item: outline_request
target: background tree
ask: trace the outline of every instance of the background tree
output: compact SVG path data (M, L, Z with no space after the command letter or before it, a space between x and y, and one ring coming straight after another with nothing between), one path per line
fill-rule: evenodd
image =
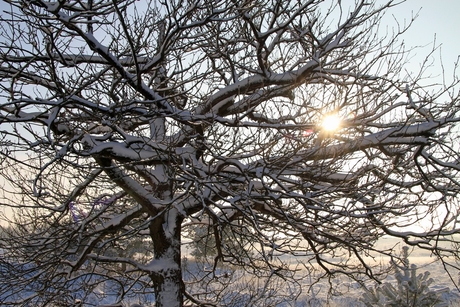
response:
M435 280L429 277L431 272L427 271L417 274L417 265L413 264L409 266L409 248L405 245L402 250L402 263L398 265L397 263L393 262L391 264L394 271L394 275L396 282L396 286L390 283L385 283L378 287L366 289L361 300L367 307L379 306L398 307L434 307L448 306L448 304L443 302L442 297L442 293L447 291L447 289L439 289L436 291L430 290L429 287Z
M191 256L196 259L201 260L206 260L210 258L214 258L222 253L222 248L225 248L226 254L234 254L234 259L242 259L245 257L250 257L245 249L251 246L251 234L247 229L246 225L237 220L232 222L234 225L227 227L227 225L223 225L223 229L212 227L207 222L204 226L200 225L196 225L190 229L190 235L183 234L191 239ZM236 226L235 223L239 223L240 227Z
M383 14L394 5L393 1L357 1L349 7L340 1L278 1L274 0L166 1L31 1L9 0L10 8L2 13L0 48L0 116L3 192L2 206L12 208L15 218L5 215L11 231L0 243L7 256L1 259L11 268L0 286L0 298L6 304L45 305L59 297L67 306L78 301L90 305L93 293L111 293L116 302L154 290L156 306L182 306L185 300L194 304L211 304L223 299L221 291L200 291L183 281L181 269L181 235L188 225L208 224L217 246L216 262L233 262L261 279L281 276L288 282L297 280L281 255L299 256L304 268L319 266L327 277L343 273L356 278L380 278L369 257L394 254L393 248L379 249L374 243L384 235L400 238L407 244L430 250L444 262L457 258L459 154L454 125L459 121L459 97L454 84L431 87L421 86L422 73L404 73L407 51L397 38L406 28L385 32L379 26ZM222 244L222 231L247 234L251 244L244 248L251 257L242 262ZM145 243L148 260L113 250L124 249L133 238ZM335 114L341 123L334 130L320 124L324 117ZM408 227L422 222L429 226L422 230ZM220 282L216 273L208 282Z

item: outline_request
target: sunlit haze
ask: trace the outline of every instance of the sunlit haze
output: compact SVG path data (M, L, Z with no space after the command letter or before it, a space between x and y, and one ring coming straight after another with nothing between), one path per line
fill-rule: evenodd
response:
M340 119L338 115L336 114L331 114L324 117L321 125L323 129L329 131L333 131L338 129L340 125Z

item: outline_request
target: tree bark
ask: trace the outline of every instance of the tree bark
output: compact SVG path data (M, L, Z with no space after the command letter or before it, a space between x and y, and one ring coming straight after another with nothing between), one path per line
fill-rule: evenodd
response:
M183 295L185 291L185 287L182 280L181 261L181 228L182 218L177 214L177 210L174 208L167 211L162 218L155 218L150 225L150 235L153 242L154 258L150 266L150 277L152 281L155 294L156 303L156 307L183 307Z

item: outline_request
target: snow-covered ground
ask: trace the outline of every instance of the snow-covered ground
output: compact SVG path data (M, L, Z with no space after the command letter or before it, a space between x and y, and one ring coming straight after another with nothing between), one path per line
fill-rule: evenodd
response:
M305 290L296 297L288 295L290 291L295 292L295 289L283 289L283 285L278 283L278 287L264 292L266 297L257 297L257 287L263 287L263 281L259 284L252 279L245 279L241 275L234 279L235 283L230 285L229 289L226 290L227 294L223 297L222 306L231 307L262 306L293 307L366 307L360 300L363 296L363 290L357 282L349 280L344 277L333 278L330 285L326 280L319 282L312 286L310 291L306 291L309 283L308 277L303 284L298 284ZM460 306L460 294L445 271L441 263L435 262L422 264L422 259L417 259L417 257L411 257L411 262L418 263L418 273L430 272L430 276L435 280L430 289L441 291L444 304L438 307L455 307ZM113 306L116 295L101 285L93 295L90 295L90 302L91 306ZM153 294L146 297L142 296L137 297L131 297L123 302L123 306L129 307L134 306L153 307ZM329 291L331 284L334 289L334 295L330 295ZM395 283L394 277L390 276L387 281ZM248 290L248 285L253 288ZM455 274L453 277L458 278Z
M360 300L363 296L363 290L359 284L343 277L334 279L332 283L338 295L327 297L329 286L327 282L321 282L313 286L311 293L306 293L300 296L297 303L292 306L299 307L327 307L364 307L365 305ZM460 306L460 294L453 283L440 262L423 263L424 259L417 259L417 257L410 257L411 263L418 263L418 268L417 273L423 273L426 271L430 272L430 277L435 280L430 287L431 290L440 291L444 304L438 306L446 306L455 307ZM396 280L392 274L385 280L396 285ZM451 277L458 278L456 274Z
M359 283L344 276L338 276L330 281L322 280L309 287L316 276L310 276L306 273L304 279L300 279L296 289L284 287L282 282L277 284L268 286L265 294L273 296L267 300L261 299L260 303L250 302L257 294L255 289L247 289L258 284L257 280L251 279L246 275L242 275L233 279L235 291L229 291L223 306L235 307L252 306L305 307L366 307L361 300L365 291ZM435 307L455 307L460 306L460 294L454 283L460 284L460 276L458 272L452 269L447 273L442 263L425 250L410 249L409 263L417 265L417 275L429 272L429 277L433 279L429 289L436 292L441 296L443 301ZM395 247L397 251L402 249L403 244L396 239L384 238L377 244L379 249ZM390 259L377 258L373 261L379 262L386 267L390 265ZM397 282L392 272L385 281L396 286ZM372 287L376 285L367 281L366 286ZM301 289L300 295L294 296L299 288ZM263 282L259 282L258 288L264 286ZM314 275L322 273L319 271L311 273Z
M240 271L232 271L227 280L231 283L225 290L220 302L221 306L232 307L256 306L299 307L366 307L360 300L363 296L364 291L359 283L342 276L329 280L322 280L309 287L315 277L304 273L305 279L299 279L297 285L289 286L280 279L274 283L268 285ZM453 281L458 283L460 277L457 272L451 271L450 277L445 270L441 262L437 261L426 252L416 250L411 252L410 263L417 265L417 273L430 272L430 276L434 281L430 286L430 290L435 290L442 294L443 303L437 307L455 307L460 306L460 294ZM111 288L110 284L101 284L89 298L91 306L113 306L117 295ZM123 301L123 307L139 306L148 307L153 306L153 293L148 295L132 296ZM203 268L189 257L187 267L191 274L198 274ZM396 284L395 277L391 273L385 281ZM383 241L382 244L393 244L394 242ZM219 269L223 277L226 269ZM188 273L184 273L186 280ZM265 286L265 292L261 290ZM140 288L138 292L144 292ZM319 274L319 271L312 274ZM2 300L0 296L0 305Z

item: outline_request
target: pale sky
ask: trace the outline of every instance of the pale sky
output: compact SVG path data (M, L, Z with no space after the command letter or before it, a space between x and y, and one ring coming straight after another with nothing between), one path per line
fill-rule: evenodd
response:
M407 1L390 10L386 17L389 24L394 24L391 14L403 25L405 18L408 22L412 15L420 13L412 28L404 34L404 40L407 46L415 46L428 45L434 41L436 34L436 40L437 44L442 44L441 53L436 53L437 62L439 63L439 56L442 55L443 63L448 73L452 73L451 69L460 54L460 0L407 0ZM412 64L417 64L423 61L425 55L429 52L432 44L424 50L417 51L418 56L412 60ZM0 11L9 10L9 4L0 0ZM355 3L355 0L341 0L343 5ZM382 3L388 0L377 0ZM401 0L393 0L396 2Z
M408 45L424 45L433 42L435 34L437 42L442 44L442 53L445 64L452 64L460 53L460 0L407 0L407 1L390 10L387 17L390 18L392 13L401 24L405 19L409 20L412 14L419 12L419 16L410 30L405 35L405 40ZM9 4L0 0L0 11L9 10ZM355 2L355 0L341 0L343 4ZM388 0L377 0L382 3ZM401 0L393 0L396 2Z
M413 25L404 35L404 40L407 46L415 46L430 45L425 48L418 51L416 56L411 60L412 64L418 64L423 61L426 54L431 50L433 41L436 39L436 45L441 44L441 49L434 54L436 58L436 64L440 64L440 56L442 56L442 61L447 74L452 75L453 64L457 59L460 54L460 0L409 0L392 9L389 13L394 15L394 17L402 24L405 18L408 22L412 15L419 14ZM439 67L434 68L439 70Z
M454 64L460 54L460 0L407 0L406 2L390 10L386 20L390 24L394 24L391 14L403 25L405 20L409 21L412 15L418 14L419 16L414 23L412 27L404 35L404 39L407 46L419 46L428 45L426 48L420 49L411 61L411 65L419 65L432 48L432 43L436 37L436 44L442 44L441 49L435 55L437 64L440 64L440 55L442 59L446 73L451 75ZM0 10L8 10L10 5L0 0ZM433 74L439 74L439 65L434 70ZM354 0L341 0L344 4L348 1L354 3ZM382 2L385 0L378 0Z

